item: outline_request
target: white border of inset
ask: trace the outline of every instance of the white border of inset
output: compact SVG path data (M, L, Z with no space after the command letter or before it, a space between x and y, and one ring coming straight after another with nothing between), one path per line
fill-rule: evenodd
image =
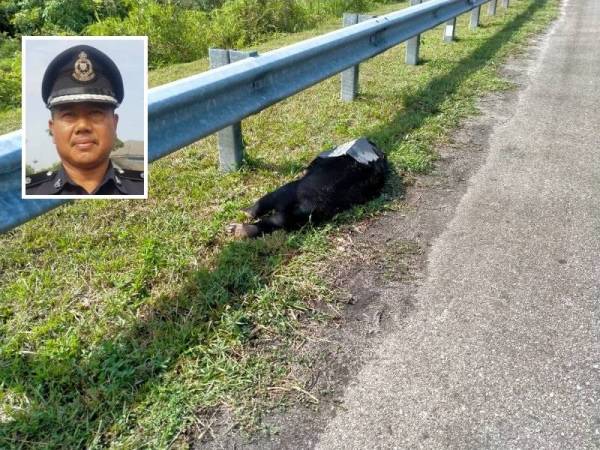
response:
M21 195L22 199L141 199L147 199L148 195L148 99L148 40L147 36L22 36L22 77L21 81L22 93L22 164ZM144 150L144 170L143 174L144 190L144 195L26 195L26 149L27 123L26 119L27 97L25 90L26 85L25 83L27 71L27 66L26 43L30 41L42 41L44 40L56 40L71 41L76 45L85 41L87 43L95 41L116 41L120 40L127 41L134 40L143 41L143 51L144 93L143 118L144 128L143 132Z

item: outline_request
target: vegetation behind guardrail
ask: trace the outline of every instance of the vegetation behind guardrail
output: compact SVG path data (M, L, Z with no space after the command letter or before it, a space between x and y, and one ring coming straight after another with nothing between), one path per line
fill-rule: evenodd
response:
M329 17L339 17L343 11L365 11L376 4L393 3L389 0L202 0L163 2L152 0L135 1L113 0L100 2L88 0L78 2L78 7L73 9L72 0L56 0L49 2L7 0L0 2L0 112L21 107L21 82L20 35L73 35L77 34L100 35L149 35L149 63L151 68L182 62L192 61L206 56L208 47L242 47L262 41L275 33L292 32L311 28ZM5 128L0 133L13 131Z
M206 56L208 47L241 47L263 40L274 33L293 32L313 27L326 17L339 16L345 11L365 11L377 4L393 3L389 0L198 0L163 2L155 0L132 1L122 0L97 1L85 0L75 3L71 0L55 0L51 2L6 0L0 3L0 31L5 33L3 39L17 38L22 35L74 35L78 34L99 35L145 35L149 37L149 61L151 67L194 60Z

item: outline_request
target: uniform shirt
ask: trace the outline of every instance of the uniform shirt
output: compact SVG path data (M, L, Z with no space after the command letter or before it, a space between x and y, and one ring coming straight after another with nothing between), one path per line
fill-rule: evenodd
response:
M83 188L73 181L70 178L62 166L58 171L51 171L32 175L26 179L26 195L143 195L144 191L143 172L131 170L127 170L116 167L110 161L108 169L103 179L93 192L89 193Z

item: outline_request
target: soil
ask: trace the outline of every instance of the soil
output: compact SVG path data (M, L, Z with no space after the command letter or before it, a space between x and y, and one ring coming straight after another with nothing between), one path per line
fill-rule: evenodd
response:
M454 216L454 211L468 187L469 179L485 161L489 139L494 129L510 118L535 56L531 52L504 65L503 76L516 84L517 89L507 92L491 94L479 101L480 115L466 121L452 134L448 143L438 149L440 157L431 173L416 178L406 191L404 201L398 211L389 211L376 218L353 227L337 239L345 256L334 262L331 268L331 282L340 292L336 319L324 325L312 325L308 335L313 337L304 350L311 363L297 368L293 375L301 388L288 406L268 412L262 417L260 431L250 436L239 429L226 411L219 411L196 435L189 433L192 449L306 449L315 447L321 433L340 408L345 388L355 382L355 376L369 360L369 356L386 338L391 326L400 326L419 306L415 301L415 293L426 276L429 249Z

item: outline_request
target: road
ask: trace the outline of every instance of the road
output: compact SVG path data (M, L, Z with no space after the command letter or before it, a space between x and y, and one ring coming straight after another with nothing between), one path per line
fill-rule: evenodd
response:
M568 0L563 3L562 15L545 40L511 119L496 128L491 138L486 162L469 181L467 189L446 229L433 244L427 264L427 275L417 291L415 311L388 335L345 392L341 408L318 438L317 449L407 448L600 448L600 3L596 0Z

